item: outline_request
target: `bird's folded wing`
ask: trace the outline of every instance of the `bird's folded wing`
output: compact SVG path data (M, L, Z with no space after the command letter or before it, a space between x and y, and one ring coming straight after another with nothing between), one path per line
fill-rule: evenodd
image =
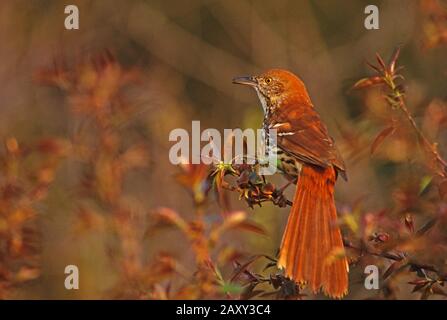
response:
M322 122L317 112L313 109L305 108L307 109L298 115L295 111L292 115L285 110L278 112L270 127L277 130L277 142L279 147L305 163L313 164L318 166L325 167L333 165L343 172L344 170L344 164L335 146L334 141L329 135L326 127Z

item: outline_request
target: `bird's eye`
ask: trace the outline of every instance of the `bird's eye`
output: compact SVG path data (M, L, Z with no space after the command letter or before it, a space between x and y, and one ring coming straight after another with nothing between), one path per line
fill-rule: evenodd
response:
M268 77L266 79L265 77L265 81L268 85L269 84L272 82L272 78Z

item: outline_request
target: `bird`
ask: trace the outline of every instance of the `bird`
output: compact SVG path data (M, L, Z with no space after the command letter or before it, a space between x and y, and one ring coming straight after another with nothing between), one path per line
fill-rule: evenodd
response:
M313 104L303 81L290 71L279 69L271 69L260 75L233 78L233 83L254 87L264 112L263 127L267 137L269 130L276 129L276 147L271 151L277 154L277 168L291 182L296 183L296 188L287 222L280 246L277 264L279 268L284 270L284 275L301 286L307 286L315 294L321 292L331 298L342 299L348 292L348 277L349 267L344 249L342 235L338 223L334 195L335 183L339 175L347 180L345 164L327 128Z

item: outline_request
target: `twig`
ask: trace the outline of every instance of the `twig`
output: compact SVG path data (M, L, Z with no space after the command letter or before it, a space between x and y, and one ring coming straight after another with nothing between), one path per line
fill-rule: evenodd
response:
M435 273L437 276L439 281L447 281L447 275L441 272L436 266L424 264L413 260L409 260L405 254L401 255L396 255L389 252L379 252L373 251L369 249L365 246L360 248L355 246L347 239L343 239L344 245L346 247L358 251L363 255L367 255L379 257L384 258L398 262L405 261L407 258L408 262L405 264L410 267L411 270L418 271L418 270L422 271L426 270Z
M444 179L447 178L447 162L438 152L435 144L431 143L429 140L418 126L414 118L408 109L405 100L405 96L403 88L401 84L397 83L397 79L405 79L398 72L400 68L396 68L396 64L400 53L400 47L394 53L388 65L385 64L381 56L377 54L376 56L378 65L367 63L376 73L376 75L368 78L361 79L354 84L353 89L357 89L364 88L376 85L384 85L390 90L389 94L385 97L387 101L392 108L401 110L404 115L417 135L420 142L431 155L432 159L439 166L441 166L442 170L435 169L435 173Z

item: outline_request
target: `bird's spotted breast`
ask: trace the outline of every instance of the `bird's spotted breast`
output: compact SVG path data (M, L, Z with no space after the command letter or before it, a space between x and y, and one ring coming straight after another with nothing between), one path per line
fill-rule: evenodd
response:
M296 180L297 179L301 169L301 163L294 157L288 154L281 149L280 148L276 148L272 151L277 153L277 168L286 175L288 179L292 180Z

